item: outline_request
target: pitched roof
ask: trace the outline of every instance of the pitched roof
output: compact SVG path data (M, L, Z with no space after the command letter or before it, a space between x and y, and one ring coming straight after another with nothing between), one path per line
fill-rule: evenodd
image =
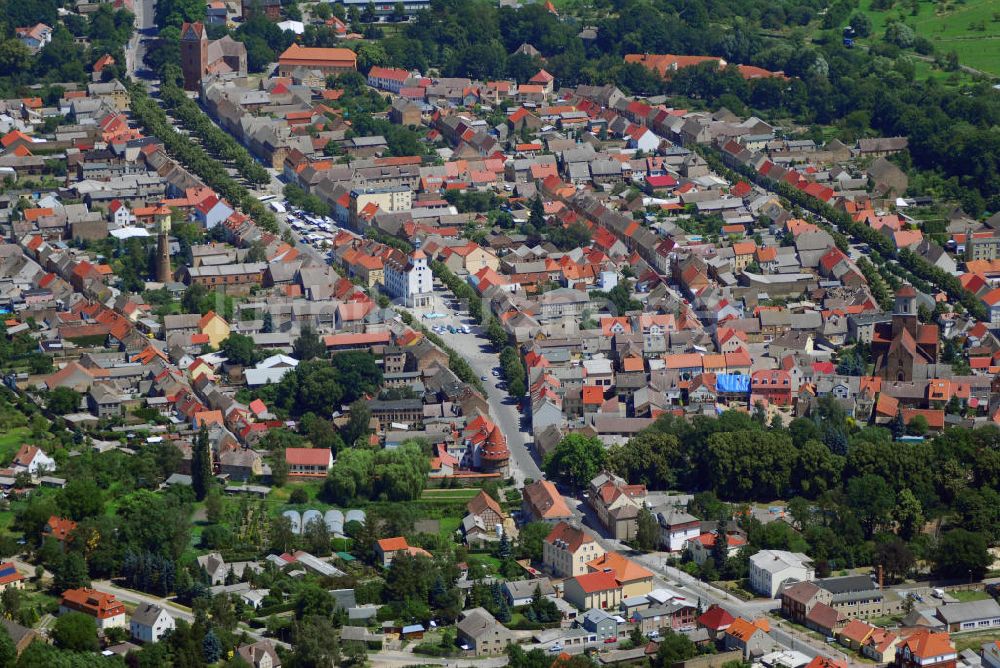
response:
M329 466L332 458L332 452L327 448L286 448L285 453L286 462L290 465L309 466Z
M589 573L572 578L579 585L583 592L588 593L618 589L620 585L612 572L599 571Z
M540 480L525 487L523 492L525 500L536 515L545 519L554 519L573 516L567 504L552 482L545 480Z
M399 551L408 549L409 546L405 537L392 537L378 540L377 544L380 549L384 553Z
M570 525L565 522L558 522L545 539L545 542L553 545L558 542L564 545L568 551L574 553L585 543L590 543L595 541L593 536L581 529Z
M593 571L602 571L609 570L613 572L619 583L623 584L654 577L652 573L637 563L616 552L608 552L601 557L585 564Z
M900 644L900 648L908 648L912 654L919 658L929 658L942 656L955 653L955 648L948 633L940 632L934 632L928 629L921 629L903 639Z
M729 627L736 619L730 613L720 606L713 605L697 618L697 623L703 627L712 630L723 630Z

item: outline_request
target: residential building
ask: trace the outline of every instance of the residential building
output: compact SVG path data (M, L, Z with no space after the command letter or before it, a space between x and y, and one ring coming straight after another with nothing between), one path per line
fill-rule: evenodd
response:
M570 525L565 522L559 522L543 541L543 565L548 568L558 577L569 577L589 573L588 563L604 555L605 551L592 535L581 529Z
M462 528L467 542L478 542L498 540L501 534L505 534L509 537L516 537L517 529L513 520L489 494L481 490L477 495L466 504L467 514L463 519Z
M389 567L394 558L402 554L413 556L422 556L430 558L432 556L427 551L415 546L409 546L405 537L393 537L378 540L375 546L375 553L377 560L381 563L383 567Z
M475 656L483 656L503 653L507 645L515 641L514 634L498 621L484 608L478 607L463 612L456 625L459 644L466 645Z
M750 558L749 578L751 589L756 592L772 598L776 597L785 584L798 581L809 581L814 579L815 573L812 562L805 554L788 552L783 550L761 550Z
M587 567L591 572L611 572L621 586L623 599L638 596L645 596L653 590L653 573L632 560L616 552L606 552L604 555L586 563Z
M56 463L54 459L45 454L41 449L34 445L22 444L16 454L11 465L11 467L15 473L26 472L33 476L48 472L54 471L56 467Z
M700 533L701 521L675 505L666 509L656 512L656 518L660 527L661 537L660 541L663 548L670 552L678 552L684 549L688 540L697 537Z
M716 542L719 538L718 531L702 533L693 538L689 539L685 545L685 549L693 561L700 566L712 555ZM747 544L746 538L742 534L727 533L725 537L727 545L727 555L731 558L735 556L743 546Z
M895 663L898 668L955 668L958 656L949 634L928 629L920 629L903 638L896 648Z
M544 597L551 598L555 598L555 591L549 579L542 577L532 579L513 581L506 581L503 585L504 593L511 607L517 607L528 605L532 600L537 590Z
M427 261L426 254L418 248L407 257L398 251L389 256L384 265L384 272L385 288L389 295L395 299L401 300L408 308L419 308L430 304L433 292L433 276Z
M273 644L270 640L264 639L255 643L246 645L242 645L237 648L237 655L249 664L254 668L281 668L281 663L277 653Z
M332 452L327 448L286 448L285 457L290 476L313 477L326 477L333 464Z
M25 577L19 573L15 565L11 562L0 563L0 592L4 591L9 588L12 589L23 589Z
M114 595L102 592L90 588L69 589L63 593L59 605L59 614L63 615L69 612L80 612L93 618L99 630L105 630L111 628L126 628L126 612L125 605L116 599Z
M77 528L77 523L71 520L52 515L42 530L44 536L52 538L55 540L63 543L71 539L71 534Z
M723 643L726 650L739 650L746 659L763 655L773 647L774 643L768 635L769 626L767 620L762 618L752 622L742 618L737 618L726 629L723 636Z
M140 603L133 613L130 622L131 637L135 640L145 643L154 643L159 641L165 633L175 628L175 621L165 608L149 603Z
M646 495L645 485L631 485L621 478L608 472L603 472L590 481L588 501L595 511L599 520L613 538L620 540L634 540L637 530L637 518Z
M33 642L40 638L37 632L30 628L21 625L10 620L0 619L0 623L5 627L14 644L18 656Z
M606 610L616 610L622 601L622 589L612 572L599 571L601 572L592 572L568 578L563 584L565 600L581 610L596 608Z
M565 501L552 482L545 480L539 480L524 487L522 494L522 512L533 521L556 523L572 519L573 515Z
M697 607L683 601L671 601L660 605L656 605L634 611L629 620L639 628L644 634L665 629L681 632L691 631L696 627Z
M618 623L613 615L603 610L597 608L588 610L581 616L580 621L583 628L591 632L596 634L599 641L604 641L612 638L617 639L618 633Z

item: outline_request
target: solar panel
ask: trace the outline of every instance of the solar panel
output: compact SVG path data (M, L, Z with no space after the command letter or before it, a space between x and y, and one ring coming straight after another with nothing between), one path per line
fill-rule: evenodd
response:
M0 570L0 577L5 577L11 575L17 575L16 567L11 566Z

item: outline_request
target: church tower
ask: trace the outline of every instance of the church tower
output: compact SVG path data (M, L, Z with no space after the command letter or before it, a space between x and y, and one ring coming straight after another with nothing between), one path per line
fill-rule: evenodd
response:
M194 91L199 90L201 80L207 69L208 61L208 43L207 34L203 23L199 22L190 23L186 22L182 24L180 41L181 63L185 90Z
M897 291L895 295L895 301L892 319L892 337L894 341L906 329L915 340L917 337L918 319L917 315L916 292L910 284L904 284Z

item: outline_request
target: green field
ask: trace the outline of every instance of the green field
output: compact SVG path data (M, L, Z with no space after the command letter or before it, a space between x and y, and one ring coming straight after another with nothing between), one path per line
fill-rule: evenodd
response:
M472 499L481 491L477 488L456 488L454 489L428 489L424 490L421 496L421 500L433 500L438 501L442 500L453 501L466 501Z
M982 600L987 600L991 598L985 591L979 590L970 590L966 591L951 591L947 594L961 602L968 602Z
M11 429L0 436L0 462L5 466L10 463L20 446L30 440L29 436L31 432L30 428L26 427L19 427Z
M881 39L888 21L901 19L913 28L917 35L925 37L933 43L936 53L943 55L953 50L957 53L961 64L995 75L1000 75L1000 6L993 0L977 0L937 2L920 1L917 16L912 15L910 8L899 3L892 9L885 11L874 11L870 9L872 0L862 0L861 7L870 17L873 25L872 38Z

